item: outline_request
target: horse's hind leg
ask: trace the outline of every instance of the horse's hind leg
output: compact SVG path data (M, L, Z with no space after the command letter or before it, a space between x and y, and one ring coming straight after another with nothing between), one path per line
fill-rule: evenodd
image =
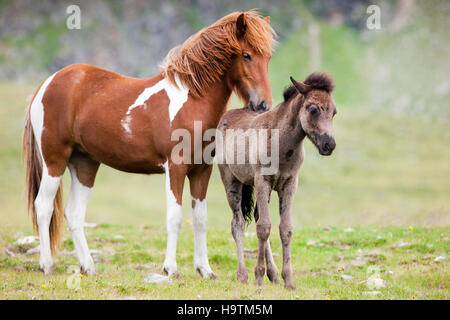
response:
M41 181L38 194L35 200L36 216L39 231L40 245L40 257L39 266L45 275L54 274L55 272L51 251L50 236L50 224L54 209L54 200L57 193L62 175L57 177L53 177L48 174L47 166L43 166Z
M88 200L91 194L96 174L99 166L98 162L86 156L74 153L69 161L69 168L71 176L71 186L68 200L65 211L65 214L74 244L76 252L80 265L80 269L81 273L90 275L95 274L95 268L93 260L91 256L85 236L84 229L85 216Z
M243 283L247 283L248 279L248 271L245 265L244 248L244 240L245 222L241 207L242 191L243 184L234 177L227 165L219 165L222 180L224 184L228 201L233 213L233 218L231 224L232 234L236 244L238 261L237 280Z
M204 165L194 168L188 175L190 183L190 189L192 200L192 213L194 233L194 267L204 279L213 279L218 278L211 269L209 264L207 250L207 236L206 232L207 224L206 194L209 181L212 170L212 165Z

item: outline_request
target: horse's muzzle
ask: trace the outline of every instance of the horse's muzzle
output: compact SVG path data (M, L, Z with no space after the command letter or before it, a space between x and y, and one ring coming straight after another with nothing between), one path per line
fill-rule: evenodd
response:
M325 134L318 136L317 141L318 149L320 154L323 155L327 156L331 155L336 146L336 143L333 137L325 133Z
M248 107L250 110L261 113L269 110L270 109L270 105L269 105L264 101L266 100L262 100L260 103L256 104L252 101L249 102Z

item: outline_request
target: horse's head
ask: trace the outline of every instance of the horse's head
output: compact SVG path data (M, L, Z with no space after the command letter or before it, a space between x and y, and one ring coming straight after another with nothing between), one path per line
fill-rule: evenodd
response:
M228 72L228 81L233 90L244 100L246 104L251 110L261 112L270 109L272 102L270 83L268 72L268 64L271 57L271 48L265 48L265 51L261 50L261 44L256 42L267 42L267 38L271 39L273 31L269 23L271 18L267 17L263 19L253 17L250 19L246 17L246 13L241 13L236 20L236 37L240 47L237 53L233 55L233 60L230 68ZM258 35L258 33L267 33L264 36ZM265 28L262 31L261 25Z
M298 100L301 104L299 113L300 125L305 133L317 148L321 155L331 155L336 146L336 143L333 137L333 128L332 126L333 118L336 113L336 107L331 95L334 87L333 83L329 76L323 73L313 73L303 82L298 82L291 77L291 80L296 90L303 95L303 99Z

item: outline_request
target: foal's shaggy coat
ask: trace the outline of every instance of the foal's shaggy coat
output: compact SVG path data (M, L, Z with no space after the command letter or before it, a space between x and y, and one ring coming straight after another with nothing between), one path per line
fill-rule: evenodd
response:
M243 245L245 220L250 220L253 203L253 187L256 191L256 207L254 213L259 244L259 250L257 262L255 269L255 281L257 285L262 285L265 271L264 260L266 261L268 278L273 282L279 283L278 272L273 260L268 238L271 226L268 209L271 191L276 190L279 196L280 215L281 219L279 228L283 251L283 263L282 276L285 282L285 287L293 289L290 249L290 245L292 234L291 211L293 199L297 189L298 173L304 158L304 150L303 143L306 136L314 143L322 155L330 155L334 149L336 144L332 136L332 119L336 112L336 108L331 96L333 85L331 79L323 73L313 73L302 83L291 79L293 85L284 92L285 101L270 111L260 114L251 111L247 109L231 110L224 115L219 124L218 129L223 133L223 148L218 148L217 152L220 158L225 160L234 159L238 152L247 152L247 159L253 158L248 154L264 152L254 145L247 144L245 150L235 150L233 141L227 138L227 129L245 129L279 130L279 168L275 174L264 175L262 169L267 166L257 163L234 164L231 162L219 165L222 180L225 186L228 201L233 213L232 231L237 247L238 262L237 279L243 282L247 282L248 274L244 261L244 254Z

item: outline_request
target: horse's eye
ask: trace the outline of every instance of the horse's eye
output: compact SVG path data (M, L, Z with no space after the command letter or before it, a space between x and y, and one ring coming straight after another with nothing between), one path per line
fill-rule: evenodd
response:
M250 61L251 61L251 55L247 52L243 52L242 55L245 60Z

